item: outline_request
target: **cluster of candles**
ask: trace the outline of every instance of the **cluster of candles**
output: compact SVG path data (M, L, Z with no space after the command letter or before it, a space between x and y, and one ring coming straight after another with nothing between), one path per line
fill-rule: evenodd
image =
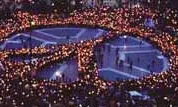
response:
M81 41L77 43L73 43L48 47L36 47L32 49L32 53L30 53L30 49L23 48L18 50L4 50L0 52L0 59L4 67L4 72L0 76L0 104L16 106L16 107L25 106L29 105L30 103L34 103L34 99L38 99L38 102L49 102L49 104L63 103L69 102L66 104L70 105L70 100L77 104L78 100L85 101L102 96L108 91L110 87L114 87L115 89L134 90L142 91L145 90L151 91L158 90L164 90L164 89L173 91L173 96L166 96L168 100L173 99L178 97L178 51L177 47L174 42L176 38L171 36L167 33L163 32L156 32L158 28L154 29L150 28L145 28L143 24L143 20L148 17L154 19L157 25L159 25L159 17L162 17L157 10L152 10L148 8L136 7L131 9L125 8L114 9L106 8L97 8L89 9L83 12L74 11L70 17L64 19L59 17L57 14L33 14L28 13L18 12L14 14L14 18L10 19L4 20L0 26L0 42L7 40L11 33L16 32L24 31L30 27L29 20L30 18L35 24L35 29L39 26L62 25L72 24L80 26L81 25L85 25L95 27L102 27L108 29L108 33L104 36L91 40ZM169 68L167 71L152 75L148 76L135 80L127 80L115 82L105 81L98 77L98 73L96 60L93 51L96 45L101 44L110 39L116 36L119 36L125 33L129 33L140 39L147 40L151 42L160 49L163 54L169 57ZM54 80L46 80L40 79L35 77L36 73L40 71L43 67L48 66L58 61L65 60L69 58L75 58L78 63L78 70L80 74L77 81L70 83L72 84L60 83ZM38 56L36 62L31 64L19 61L13 61L8 59L13 56L19 56L28 55L31 54L34 59L37 54ZM166 13L168 24L178 28L176 20L177 14L171 10L170 15Z

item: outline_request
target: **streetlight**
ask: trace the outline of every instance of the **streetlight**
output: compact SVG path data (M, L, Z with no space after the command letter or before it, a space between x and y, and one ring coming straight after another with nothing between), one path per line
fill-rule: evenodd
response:
M29 40L30 44L29 43L30 53L29 52L30 60L30 70L32 70L32 32L33 28L32 28L35 24L34 20L33 22L32 19L29 20L30 28L30 36Z

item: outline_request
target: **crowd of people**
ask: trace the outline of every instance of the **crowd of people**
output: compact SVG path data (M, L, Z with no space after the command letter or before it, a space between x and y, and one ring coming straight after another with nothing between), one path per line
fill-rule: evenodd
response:
M0 52L0 59L5 69L2 72L0 76L0 106L7 107L45 107L52 106L77 107L75 106L84 107L123 107L137 107L141 106L148 107L156 105L163 107L170 106L177 106L178 92L178 49L174 42L176 38L171 36L166 32L159 31L161 28L167 25L178 27L177 19L178 17L176 12L168 9L163 13L159 14L159 10L152 10L148 8L139 7L129 9L125 8L112 9L107 7L103 7L99 8L94 8L86 10L82 12L75 11L66 18L62 18L57 14L33 14L25 12L18 12L14 13L12 18L2 20L0 27L0 41L2 42L6 40L15 33L17 33L31 30L30 22L33 21L35 24L34 29L52 25L69 25L99 27L109 30L107 34L96 39L85 41L81 41L78 43L73 43L48 47L34 47L31 54L29 49L23 48L19 50L7 50L5 49ZM121 36L123 34L130 34L136 37L150 42L169 58L169 67L168 71L163 72L145 77L135 80L127 80L115 82L106 81L99 77L97 70L98 66L93 51L96 45L101 45L107 41L117 36ZM71 58L75 58L78 63L78 68L79 76L78 80L71 83L70 84L60 83L54 80L51 81L40 79L34 75L45 67L57 61L69 60ZM131 90L135 90L142 92L147 91L153 100L149 101L134 101L126 92ZM29 55L30 54L32 58L37 58L36 62L30 63L22 62L11 60L12 57ZM143 23L145 18L151 18L156 21L156 26L154 29L145 27ZM160 18L163 14L166 15L166 23L160 27Z
M66 13L62 15L64 15L72 11L72 9L77 9L82 7L79 5L83 5L79 2L82 0L72 0L76 2L72 4L71 0L1 0L0 3L0 19L5 19L12 16L13 13L20 10L21 11L30 12L34 14L41 13L50 13L52 12L61 13L59 14Z

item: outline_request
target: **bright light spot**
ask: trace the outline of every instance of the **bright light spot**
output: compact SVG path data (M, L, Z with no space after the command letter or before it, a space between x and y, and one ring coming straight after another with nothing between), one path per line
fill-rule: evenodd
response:
M60 77L61 77L61 74L58 70L56 73L55 71L55 76Z
M33 22L32 20L31 25L34 26L35 24L34 20Z
M56 4L53 3L50 5L54 6Z
M126 34L125 36L124 34L124 38L127 38Z
M169 98L165 97L164 96L164 100L167 100Z

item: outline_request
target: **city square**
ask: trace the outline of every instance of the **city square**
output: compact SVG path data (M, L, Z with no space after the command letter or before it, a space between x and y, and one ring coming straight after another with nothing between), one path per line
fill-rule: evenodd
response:
M10 17L4 15L5 19L1 19L0 30L0 107L89 107L177 107L178 89L178 57L177 40L178 25L177 21L178 17L176 9L172 9L168 7L163 11L159 8L166 5L159 0L157 5L153 4L157 2L132 2L117 4L115 2L109 2L103 1L103 3L96 0L86 1L82 1L78 2L74 0L71 2L74 7L65 9L70 5L60 1L58 5L62 2L62 9L55 6L58 2L49 2L53 6L46 9L33 0L28 2L30 5L18 1L16 5L22 5L29 6L29 8L26 7L15 10ZM171 6L171 2L167 1L167 6ZM150 7L144 6L148 3ZM35 11L36 7L40 9ZM56 13L60 11L62 13Z

